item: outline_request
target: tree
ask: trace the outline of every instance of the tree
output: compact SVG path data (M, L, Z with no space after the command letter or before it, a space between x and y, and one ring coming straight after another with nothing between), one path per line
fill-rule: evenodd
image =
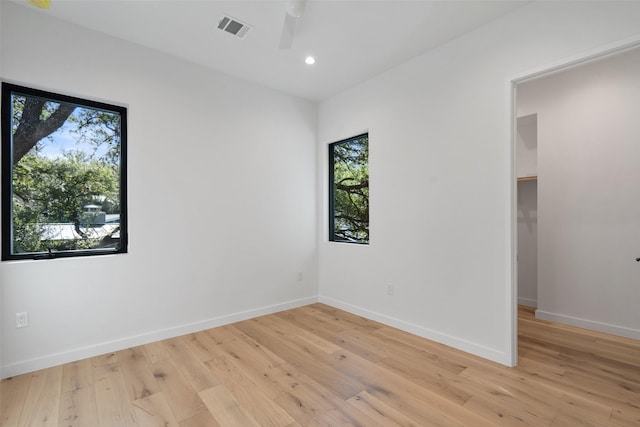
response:
M38 142L54 133L65 123L76 107L73 105L58 103L53 103L41 98L14 96L13 101L13 164L16 165L29 151L35 147Z
M109 203L118 197L119 187L117 170L113 166L94 160L87 159L86 154L79 152L66 153L65 158L51 159L32 153L27 153L14 168L13 187L14 249L18 252L41 252L50 249L73 249L94 247L101 243L87 229L81 227L83 220L83 208L86 204ZM46 224L61 224L70 222L81 239L75 242L63 241L53 242L48 238Z
M334 235L336 240L362 242L368 242L369 238L369 182L368 159L368 135L333 145L334 169Z
M70 117L70 122L76 125L72 131L77 137L79 142L83 142L88 144L94 148L94 154L100 150L104 151L99 156L100 160L116 165L120 163L120 147L121 121L119 115L114 113L102 110L84 108L76 109L76 113Z
M12 191L11 195L13 254L21 253L42 252L53 249L83 249L100 247L106 244L106 239L119 231L119 224L112 225L108 236L87 224L88 216L82 209L88 204L98 204L105 213L120 214L120 175L121 119L120 113L82 105L55 101L44 96L13 93L11 98L12 110L11 118L12 142ZM63 224L72 224L75 236L67 240L52 237L53 230L59 230Z

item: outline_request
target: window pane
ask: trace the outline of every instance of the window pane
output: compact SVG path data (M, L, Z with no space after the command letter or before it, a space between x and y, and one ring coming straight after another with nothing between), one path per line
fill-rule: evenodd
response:
M369 182L368 159L368 133L329 145L330 189L330 240L334 241L358 243L369 243Z
M36 256L67 256L122 252L126 252L126 213L124 151L126 135L126 108L63 96L7 84L3 84L2 124L3 140L3 259L32 258Z

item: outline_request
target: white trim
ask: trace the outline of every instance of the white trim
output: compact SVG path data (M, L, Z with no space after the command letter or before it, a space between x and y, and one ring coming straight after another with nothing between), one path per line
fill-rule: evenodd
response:
M578 327L625 337L640 340L640 330L629 328L601 322L574 317L545 311L537 309L535 313L536 318L544 320L556 322Z
M518 297L518 304L530 307L537 308L537 299L526 298L522 297Z
M634 36L595 49L554 62L514 77L510 80L514 85L539 78L544 77L576 67L607 58L607 57L640 47L640 36Z
M518 357L518 321L517 300L518 296L517 243L517 221L518 215L517 211L516 144L517 114L516 109L517 103L515 85L514 81L509 81L507 89L507 105L509 105L507 123L509 123L508 136L509 140L508 151L509 166L508 171L508 193L509 197L507 209L510 220L507 226L507 245L510 249L506 259L507 271L507 281L511 285L507 287L507 310L508 340L511 340L505 345L509 352L507 365L513 367L517 365Z
M217 327L253 318L319 302L317 296L310 297L238 312L188 324L128 337L62 352L47 355L2 366L1 377L6 378L54 366L129 348L183 335Z
M505 365L509 365L509 355L503 352L472 342L465 340L398 319L375 312L344 302L329 297L319 296L319 302L320 302L365 318L376 321L401 330L454 348Z

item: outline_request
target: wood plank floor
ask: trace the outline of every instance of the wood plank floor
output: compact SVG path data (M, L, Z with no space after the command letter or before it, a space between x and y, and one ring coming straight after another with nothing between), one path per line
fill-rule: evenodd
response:
M313 305L22 375L1 382L1 426L177 426L181 427L252 426L476 426L640 426L640 342L534 319L532 309L519 308L519 367L508 368L321 304Z

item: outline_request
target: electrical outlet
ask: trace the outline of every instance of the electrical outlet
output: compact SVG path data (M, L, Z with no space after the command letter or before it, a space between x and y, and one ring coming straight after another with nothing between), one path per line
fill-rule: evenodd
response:
M389 283L387 285L387 294L390 295L394 295L395 287L393 284Z
M21 313L16 313L16 328L20 328L27 327L29 323L28 318L28 312L19 312Z

